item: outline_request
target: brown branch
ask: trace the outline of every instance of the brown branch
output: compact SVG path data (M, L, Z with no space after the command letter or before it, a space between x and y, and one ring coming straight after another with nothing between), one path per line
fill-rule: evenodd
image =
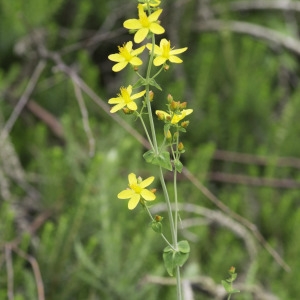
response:
M241 11L258 10L275 10L293 12L300 12L300 3L295 1L278 0L266 1L257 0L255 1L239 1L233 2L229 4L229 10L237 12ZM213 10L217 12L217 13L221 13L225 11L227 7L225 9L224 5L216 5Z
M64 134L63 129L61 124L52 114L37 103L35 101L31 100L26 104L26 109L27 109L38 118L47 125L52 132L60 139L64 139Z
M220 150L216 150L213 155L213 159L233 162L245 164L252 164L264 166L269 165L274 165L278 167L288 167L300 169L300 159L292 157L271 157L249 154L242 153Z
M284 48L292 52L297 55L300 55L300 41L292 37L282 34L275 30L270 29L263 26L253 24L245 22L235 21L208 20L210 21L199 22L194 25L195 30L200 32L215 31L231 31L235 33L244 34Z
M280 188L291 189L300 188L300 182L294 181L296 180L286 179L264 178L254 177L245 175L237 174L232 174L220 172L212 172L208 174L208 178L213 181L225 182L226 183L238 184L254 186L260 187L262 186L266 186L274 188Z

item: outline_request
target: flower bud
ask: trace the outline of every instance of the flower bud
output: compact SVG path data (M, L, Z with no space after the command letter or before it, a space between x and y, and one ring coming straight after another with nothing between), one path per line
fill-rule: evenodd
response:
M159 215L155 215L155 218L154 218L156 222L161 222L163 218L163 217Z
M123 110L124 114L128 114L128 115L133 113L135 111L128 109L130 108L125 107L121 110Z
M173 101L170 103L170 108L172 111L176 111L179 107L180 109L180 102L178 101L179 102Z
M179 142L178 147L178 149L180 152L184 150L184 146L182 142Z
M165 64L164 66L164 70L167 71L169 70L169 65Z
M156 193L157 189L154 188L152 189L149 190L154 194Z
M136 73L138 70L138 66L134 66L133 68Z
M186 128L187 128L190 122L188 121L184 121L181 123L181 127Z
M167 99L167 100L170 104L173 100L173 98L171 94L168 94Z
M156 112L156 114L159 120L160 120L164 121L165 119L165 118L164 114L160 112Z
M170 142L172 141L172 135L169 129L166 133L165 131L165 136L167 141Z
M176 132L173 134L173 141L176 142L177 142L177 141L179 134L180 133Z
M183 102L180 104L180 108L181 110L186 108L187 106L187 102Z
M154 93L151 89L149 92L149 100L152 102L154 98Z

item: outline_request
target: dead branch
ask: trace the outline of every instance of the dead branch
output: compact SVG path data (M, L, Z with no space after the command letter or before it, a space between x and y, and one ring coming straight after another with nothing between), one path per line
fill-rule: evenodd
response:
M253 24L245 22L237 21L208 20L204 22L199 22L194 25L194 29L199 32L218 31L230 31L236 33L248 35L255 38L272 44L278 47L282 47L295 54L300 56L300 41L294 38L278 32L278 31L267 28L263 26Z

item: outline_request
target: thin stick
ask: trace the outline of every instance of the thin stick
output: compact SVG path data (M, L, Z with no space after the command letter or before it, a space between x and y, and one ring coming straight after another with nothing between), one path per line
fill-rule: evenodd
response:
M14 276L12 260L11 253L11 246L8 244L6 244L5 247L5 255L7 274L7 292L8 300L14 300L14 291L13 293L14 285Z

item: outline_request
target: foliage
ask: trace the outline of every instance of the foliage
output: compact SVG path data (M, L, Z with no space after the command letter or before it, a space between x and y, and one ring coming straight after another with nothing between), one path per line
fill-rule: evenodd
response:
M0 2L0 227L1 247L0 298L6 298L11 283L15 299L38 299L37 283L31 258L35 258L40 270L44 286L46 299L173 299L173 290L167 285L152 283L149 276L166 277L166 271L160 266L162 243L151 229L151 223L144 225L144 210L129 212L124 209L128 203L116 199L116 193L124 187L123 177L127 169L139 171L144 164L141 154L147 151L143 145L136 147L135 136L129 137L98 104L85 94L84 99L88 113L88 119L96 144L95 157L89 157L89 141L70 75L61 71L56 61L50 58L42 58L43 53L39 46L58 53L63 63L71 67L104 102L115 95L123 79L130 80L130 74L113 74L106 56L116 52L118 43L128 41L127 33L116 30L136 5L135 1L124 2L117 0L102 3L90 0L72 2L64 0L48 1L33 0L27 1L15 0ZM220 284L230 266L234 265L239 275L235 283L261 287L281 299L296 299L299 293L300 265L298 258L300 246L297 229L300 219L297 201L299 197L299 128L298 117L300 102L298 54L276 44L245 34L240 35L228 30L208 32L198 29L198 20L206 21L198 7L200 1L165 1L163 5L168 14L165 26L175 47L189 46L184 66L177 71L167 73L161 84L165 99L170 92L188 100L194 111L185 140L187 168L229 208L255 224L264 237L291 267L291 272L284 271L273 258L248 231L247 239L253 238L258 253L251 258L244 238L212 217L219 209L182 174L178 185L179 197L184 202L208 209L201 216L184 209L180 212L182 223L182 234L191 246L190 258L183 270L183 276L192 280L206 275ZM229 21L236 20L262 25L292 37L299 23L291 10L287 15L279 11L263 10L231 11L233 1L213 1L217 18ZM24 92L38 63L42 59L47 62L24 108L14 124L7 139L3 139L2 130ZM233 158L217 156L218 150L253 155L242 163L237 154ZM252 292L239 286L240 294L232 295L232 299L255 299ZM154 99L155 109L165 109L163 99ZM207 297L199 293L199 283L194 283L195 299ZM153 166L142 167L146 177L151 173ZM32 107L35 103L45 110L40 113ZM216 176L221 174L226 175L225 181Z

